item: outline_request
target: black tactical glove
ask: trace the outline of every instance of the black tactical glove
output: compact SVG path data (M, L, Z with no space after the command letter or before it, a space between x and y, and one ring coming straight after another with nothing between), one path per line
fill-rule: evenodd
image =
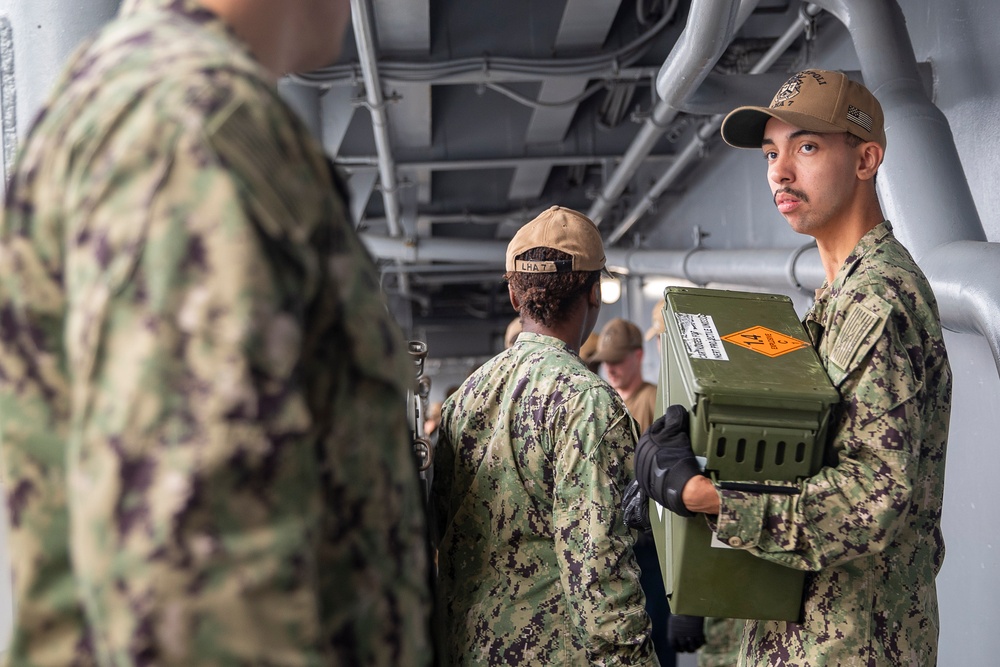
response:
M641 531L649 530L651 526L649 515L649 499L647 495L639 486L637 481L633 480L627 487L623 497L622 506L625 524L630 528Z
M704 624L704 618L700 616L678 615L674 614L669 617L668 624L668 641L675 652L693 653L705 643Z
M702 473L693 452L688 434L688 413L682 406L673 405L668 407L664 415L653 422L637 443L635 462L635 475L640 487L652 498L671 511L683 517L691 517L695 514L688 510L681 499L681 493L685 484L694 476Z

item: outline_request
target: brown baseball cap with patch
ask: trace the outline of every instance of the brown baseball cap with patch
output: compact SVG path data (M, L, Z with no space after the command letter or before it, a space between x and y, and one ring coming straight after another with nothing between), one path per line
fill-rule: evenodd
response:
M766 123L774 117L804 130L826 133L847 132L866 141L873 141L886 148L883 111L878 101L867 88L837 71L808 69L798 72L786 81L774 97L769 107L744 106L731 111L724 120L721 129L722 138L730 145L740 148L761 148Z
M533 273L552 273L572 271L599 271L605 267L605 255L602 238L596 226L588 217L574 210L554 205L523 226L509 243L506 254L506 270L510 272ZM570 260L552 261L515 260L529 249L545 247L561 251L571 256Z
M629 321L621 318L611 319L602 329L597 344L597 350L591 358L594 361L613 363L618 363L624 360L629 353L643 347L643 334L636 325Z

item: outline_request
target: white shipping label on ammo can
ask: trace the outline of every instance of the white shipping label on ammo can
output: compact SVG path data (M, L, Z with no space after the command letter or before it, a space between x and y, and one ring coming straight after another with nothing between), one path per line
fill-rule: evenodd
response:
M681 337L688 353L691 358L721 361L729 361L722 339L711 315L705 314L675 313Z

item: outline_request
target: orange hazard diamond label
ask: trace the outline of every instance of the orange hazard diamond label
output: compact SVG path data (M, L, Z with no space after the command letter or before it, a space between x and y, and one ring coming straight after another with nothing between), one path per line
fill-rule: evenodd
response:
M726 341L771 357L777 357L809 345L809 343L775 331L762 326L755 326L750 328L721 337Z

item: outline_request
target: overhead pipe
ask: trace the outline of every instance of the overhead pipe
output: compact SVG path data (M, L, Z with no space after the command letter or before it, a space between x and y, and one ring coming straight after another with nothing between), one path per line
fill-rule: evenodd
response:
M726 114L735 107L744 105L767 106L770 102L775 91L788 81L789 71L776 70L758 74L722 74L714 72L709 75L698 90L687 99L683 105L682 111L688 114L704 116L710 116L720 113ZM917 65L925 90L929 95L933 90L934 84L933 67L928 60ZM851 79L861 82L863 78L860 69L844 69L840 70Z
M657 75L656 89L660 99L654 107L651 116L644 124L588 212L588 216L599 225L657 142L677 115L684 99L700 85L726 49L736 31L755 9L760 0L693 0L684 30Z
M373 21L367 0L351 0L353 28L366 92L366 102L371 116L376 149L382 194L390 236L400 236L402 232L400 221L400 207L395 167L390 145L387 116L384 97L377 67Z
M672 105L676 109L701 83L729 46L736 32L750 16L759 4L759 0L693 0L685 30L657 74L656 89L662 101ZM708 44L701 44L702 39Z
M773 289L793 288L810 294L823 284L825 274L815 245L811 243L796 249L757 249L713 250L698 248L686 250L636 250L606 249L608 267L626 271L631 275L655 275L682 278L697 285L712 283L740 284Z
M504 272L502 266L494 271L480 271L473 273L468 273L463 275L451 274L421 274L413 276L413 283L422 286L467 285L474 282L485 283L493 283L499 285L503 282Z
M701 156L706 143L713 139L721 126L726 114L721 113L715 115L701 126L687 145L677 156L673 163L611 233L606 240L607 245L615 244L654 206L657 199L667 187L686 171L689 165ZM795 41L813 20L822 10L813 3L803 7L799 16L754 65L749 73L755 75L765 73Z
M955 332L980 334L987 339L1000 374L1000 245L988 242L946 117L926 95L903 14L896 0L875 3L868 0L813 0L844 23L855 45L865 83L881 102L884 111L888 148L878 188L889 219L893 221L899 236L928 277L938 299L944 327Z
M777 289L790 288L810 291L821 286L824 279L824 271L814 243L799 248L715 250L697 248L688 250L629 250L606 248L608 267L635 275L653 275L683 278L696 284L719 283L744 284ZM360 237L371 253L378 258L409 262L454 262L457 257L465 264L480 262L503 267L507 241L486 241L471 239L425 238L417 241L362 233Z
M399 237L393 238L362 232L359 236L371 254L380 259L389 259L411 263L440 261L453 262L457 259L464 263L479 262L503 265L507 246L507 241L487 241L467 239L437 238L406 239Z
M930 280L937 298L943 323L947 329L962 333L976 333L985 337L990 347L1000 374L1000 299L998 293L1000 282L1000 244L976 241L955 241L935 248L924 256L919 264Z
M684 102L682 111L691 115L710 116L720 113L727 113L734 108L734 101L741 105L767 106L770 102L774 92L787 81L789 75L788 71L776 71L761 74L737 73L724 74L713 72L706 78L701 87Z
M873 3L865 0L814 0L816 4L830 12L844 23L854 43L865 84L876 96L883 107L888 144L880 186L880 195L885 208L892 212L891 219L896 221L897 232L918 261L928 251L943 244L959 240L985 241L986 237L946 117L927 96L902 12L896 0Z
M503 157L461 158L438 160L403 160L396 162L398 169L404 170L462 171L513 168L529 165L587 166L597 163L618 161L619 157L615 155L564 155ZM379 166L378 156L337 156L334 163L348 171ZM671 155L649 155L646 162L669 162L675 158Z
M955 332L979 334L987 339L1000 373L1000 244L987 242L946 117L927 97L901 10L895 0L873 4L867 0L815 0L812 4L830 12L844 23L852 37L866 84L882 102L890 147L879 187L882 202L900 237L920 263L935 289L944 327ZM717 282L777 287L787 285L798 288L819 287L823 275L816 250L751 250L626 251L608 249L609 262L638 274L682 276L698 284ZM388 239L362 235L374 255L409 261L447 261L460 256L465 261L496 261L505 254L506 243L447 239L421 240L420 245L397 243L393 247ZM588 215L598 222L622 190L657 137L652 120L629 149L618 170ZM733 31L726 23L717 29L726 38L717 42L711 34L699 34L702 43L728 43ZM685 61L680 54L690 49L690 39L681 39L667 63ZM686 36L696 22L690 16Z
M394 264L381 267L382 273L405 273L428 274L458 274L456 278L462 278L474 274L487 272L486 267L490 264L482 263L468 263L462 264L439 263L435 264ZM504 264L501 258L494 264L501 270Z

